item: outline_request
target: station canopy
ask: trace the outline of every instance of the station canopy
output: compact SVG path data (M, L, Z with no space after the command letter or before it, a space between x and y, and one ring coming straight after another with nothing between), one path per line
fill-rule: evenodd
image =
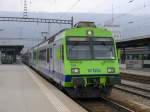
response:
M117 48L121 48L134 47L139 47L146 46L150 47L150 35L148 36L144 36L133 38L127 39L123 39L119 41L117 41Z
M0 45L0 50L2 53L6 53L10 55L19 55L24 46L22 45Z

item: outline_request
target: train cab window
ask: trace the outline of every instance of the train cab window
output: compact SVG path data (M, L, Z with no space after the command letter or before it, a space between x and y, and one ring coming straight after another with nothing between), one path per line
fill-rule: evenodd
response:
M94 59L115 59L115 52L113 40L112 38L93 38L93 43L92 41L93 49Z
M80 38L70 37L67 42L67 50L69 59L115 59L115 49L113 40L110 36L110 38L90 38L92 39L88 38Z
M50 60L50 52L48 47L47 49L47 62L51 61Z
M92 59L91 50L89 40L88 38L74 38L70 37L72 38L68 38L67 45L68 58L71 59Z

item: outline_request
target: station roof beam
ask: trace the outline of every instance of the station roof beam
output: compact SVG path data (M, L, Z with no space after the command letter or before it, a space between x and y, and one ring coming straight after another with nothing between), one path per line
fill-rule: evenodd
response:
M64 20L60 19L52 19L38 18L31 18L17 17L0 17L0 21L4 21L19 22L28 22L43 23L47 23L62 24L70 24L72 28L73 26L73 18L72 16L70 20L68 19L69 20L65 19Z
M120 48L134 47L139 47L146 46L150 46L150 35L144 35L146 36L142 36L133 38L125 39L118 41L117 42L117 47Z

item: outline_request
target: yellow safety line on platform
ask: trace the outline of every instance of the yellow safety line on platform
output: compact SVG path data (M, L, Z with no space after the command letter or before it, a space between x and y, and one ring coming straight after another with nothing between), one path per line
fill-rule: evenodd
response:
M29 74L34 81L40 88L45 95L47 97L51 104L53 104L55 108L56 108L58 112L71 112L58 98L54 95L55 94L51 92L46 86L47 85L44 85L42 81L35 75L25 66L24 67L24 68Z

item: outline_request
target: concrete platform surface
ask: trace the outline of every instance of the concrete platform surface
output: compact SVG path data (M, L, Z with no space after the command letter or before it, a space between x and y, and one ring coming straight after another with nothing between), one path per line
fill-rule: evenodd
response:
M86 112L86 110L81 107L71 99L64 94L51 84L42 78L36 73L25 65L0 65L0 112Z
M131 69L121 69L121 73L125 73L130 74L137 75L150 77L150 69L141 69L137 70Z

